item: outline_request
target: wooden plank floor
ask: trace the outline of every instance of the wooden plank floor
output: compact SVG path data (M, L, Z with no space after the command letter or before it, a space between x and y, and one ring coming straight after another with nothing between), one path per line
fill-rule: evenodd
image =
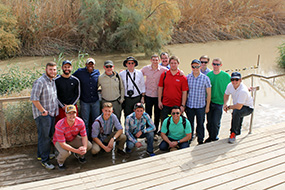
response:
M51 179L7 187L3 189L90 189L192 189L285 189L285 122L270 126L256 129L254 133L249 135L244 133L238 137L236 144L228 144L226 139L222 139L216 142L195 146L182 150L176 151L118 165L93 170Z

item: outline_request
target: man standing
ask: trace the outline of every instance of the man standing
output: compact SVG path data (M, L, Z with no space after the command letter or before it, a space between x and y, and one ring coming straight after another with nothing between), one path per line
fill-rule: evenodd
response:
M106 102L111 102L113 106L112 107L114 113L120 121L121 118L122 104L124 100L125 91L122 79L121 78L118 73L114 71L114 65L112 61L108 60L104 62L104 65L105 73L101 74L98 81L98 87L102 86L101 87L102 105Z
M80 99L80 104L81 116L85 124L87 135L89 139L90 137L90 131L89 124L90 114L92 123L99 115L100 113L100 105L98 93L98 78L100 74L99 70L95 69L95 60L92 58L88 58L86 61L86 67L84 68L79 68L74 74L74 76L78 78L80 81L81 90Z
M160 150L165 151L166 151L170 148L175 148L182 149L188 147L189 147L189 142L191 138L191 133L192 131L190 126L190 122L183 116L181 116L181 112L179 107L177 106L173 106L171 110L171 117L166 118L163 122L161 130L161 136L163 140L159 146Z
M188 88L187 79L185 76L180 74L181 71L179 71L178 66L180 61L179 60L176 56L171 56L170 61L169 59L170 65L170 70L169 70L161 75L160 80L158 86L159 86L158 91L158 100L159 108L162 109L161 114L162 121L163 120L169 116L167 115L171 113L171 108L176 105L181 107L180 108L182 114L184 112L187 95Z
M55 131L54 135L53 142L59 153L57 157L57 160L59 169L65 169L64 161L70 156L71 152L73 152L74 156L78 159L80 163L85 163L86 161L85 157L84 156L87 152L87 151L91 149L92 145L88 140L86 131L85 126L83 120L76 116L77 111L75 106L73 105L67 105L65 111L66 113L66 117L62 119L57 123L55 127Z
M201 61L201 69L200 67L201 73L202 73L206 75L211 71L207 66L210 60L210 58L206 55L202 55L204 56L201 56L199 60Z
M58 114L58 110L57 95L56 86L54 80L55 76L56 78L57 70L56 63L52 62L46 63L46 73L41 76L40 78L35 81L33 85L30 99L33 104L32 109L34 118L36 122L38 134L38 146L37 155L41 160L41 165L47 169L54 169L54 165L49 163L49 157L51 145L51 138L53 134L54 130L54 126L55 118Z
M230 76L227 72L221 71L222 62L220 58L215 58L212 63L213 67L213 71L209 72L207 75L210 79L212 87L211 90L211 98L210 109L207 115L207 129L210 137L205 140L205 143L218 140L218 136L219 132L221 119L223 111L223 106L224 102L223 97L227 86L230 82Z
M129 114L131 114L132 113L134 106L137 102L141 102L144 103L145 89L144 79L143 75L141 71L134 69L138 65L138 61L133 57L127 57L125 61L124 59L123 65L128 69L123 71L119 74L123 80L125 91L124 114L126 118Z
M113 145L115 141L118 143L117 153L122 154L120 155L125 155L125 152L123 151L125 142L126 142L126 135L123 134L123 129L120 123L115 114L113 114L113 108L112 103L108 102L105 102L102 107L102 113L94 122L92 126L92 136L93 142L92 149L91 153L94 155L98 153L101 149L101 148L105 150L106 152L110 152L113 148ZM118 131L114 131L114 128L118 129L116 130Z
M75 105L76 109L78 109L76 104L79 99L80 95L80 83L79 79L71 75L72 68L72 64L69 60L65 60L62 64L62 68L63 74L59 76L55 79L56 89L57 87L57 93L59 108L59 114L56 118L56 122L65 117L66 116L65 111L66 106L69 105Z
M145 82L145 86L146 92L145 98L146 114L147 112L150 117L152 117L152 111L154 106L154 121L156 128L157 129L153 132L155 133L155 138L157 138L157 136L156 136L159 126L160 114L160 110L158 106L158 85L161 74L168 70L168 69L164 67L159 65L159 60L160 60L158 55L153 55L151 58L151 65L148 65L142 68L141 71L146 78Z
M142 103L136 103L134 107L134 112L127 116L125 123L125 130L127 138L127 145L126 152L129 154L135 145L138 148L142 146L142 145L138 140L137 142L137 138L147 138L147 152L150 156L154 156L155 155L153 151L153 143L154 133L155 127L153 122L149 116L145 111L144 113L144 107ZM148 123L148 128L147 126Z
M169 57L168 53L164 52L163 51L160 55L161 62L162 63L158 64L168 69L170 69L169 61Z
M231 134L228 141L230 143L234 143L236 139L236 135L240 135L243 119L245 116L250 115L253 111L253 100L249 92L247 87L242 83L241 74L238 72L233 72L231 76L231 82L227 87L224 96L224 104L223 108L226 113L229 109L233 110L232 114L231 129L230 128ZM233 105L227 105L228 99L229 99L229 95L232 95L233 103Z
M196 133L198 137L198 144L203 144L204 137L204 133L205 129L204 130L205 113L209 112L210 103L211 99L211 83L209 78L205 75L201 73L200 74L200 70L201 62L196 59L192 61L191 65L192 69L192 73L187 76L187 80L189 88L187 101L186 106L186 111L187 117L191 124L191 128L194 133L194 119L196 115L197 128L196 126Z

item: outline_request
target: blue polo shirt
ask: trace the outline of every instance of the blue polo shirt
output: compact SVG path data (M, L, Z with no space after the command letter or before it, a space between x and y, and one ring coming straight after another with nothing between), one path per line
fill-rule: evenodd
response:
M88 71L86 67L84 68L79 68L73 75L79 79L80 81L81 92L80 99L81 100L86 103L93 103L97 101L99 99L98 94L98 78L100 74L99 70L95 69L90 73Z

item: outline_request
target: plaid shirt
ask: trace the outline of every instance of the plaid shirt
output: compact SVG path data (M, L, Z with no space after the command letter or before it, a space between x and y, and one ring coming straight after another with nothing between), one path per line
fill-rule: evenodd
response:
M187 75L187 80L189 88L186 106L190 108L201 108L205 107L206 103L206 88L210 88L211 87L211 83L209 77L201 73L200 74L196 79L193 74L193 73Z
M147 133L151 132L155 130L155 126L153 122L149 116L145 111L142 116L139 120L138 120L135 115L135 112L134 112L127 116L127 117L125 121L125 129L126 135L128 139L129 140L134 143L135 143L139 142L136 139L135 134L139 132L140 131L142 131L142 133ZM148 126L150 127L146 128L146 124L150 125Z
M58 115L58 111L57 92L56 87L54 79L50 80L50 78L44 73L40 78L36 80L33 84L30 100L33 101L39 101L43 108L48 112L50 116L54 116ZM33 114L34 119L35 119L40 116L41 116L42 113L36 108L34 104L33 104L32 108Z

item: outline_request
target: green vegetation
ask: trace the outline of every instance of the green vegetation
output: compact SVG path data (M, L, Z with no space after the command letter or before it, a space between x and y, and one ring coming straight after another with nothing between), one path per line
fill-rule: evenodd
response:
M285 68L285 43L284 43L278 47L280 56L279 56L278 60L278 64L282 67Z
M0 0L4 6L0 6L0 10L6 10L6 12L0 11L2 21L0 29L6 32L0 31L0 38L4 36L6 43L5 48L1 48L2 58L16 54L21 55L57 55L62 52L66 53L103 51L104 52L116 51L127 52L144 52L148 54L159 51L165 44L172 43L203 42L213 40L227 40L243 38L250 38L263 36L285 34L284 0L181 0L177 1L172 0L59 0ZM21 48L17 51L18 44ZM1 40L0 44L5 42Z

